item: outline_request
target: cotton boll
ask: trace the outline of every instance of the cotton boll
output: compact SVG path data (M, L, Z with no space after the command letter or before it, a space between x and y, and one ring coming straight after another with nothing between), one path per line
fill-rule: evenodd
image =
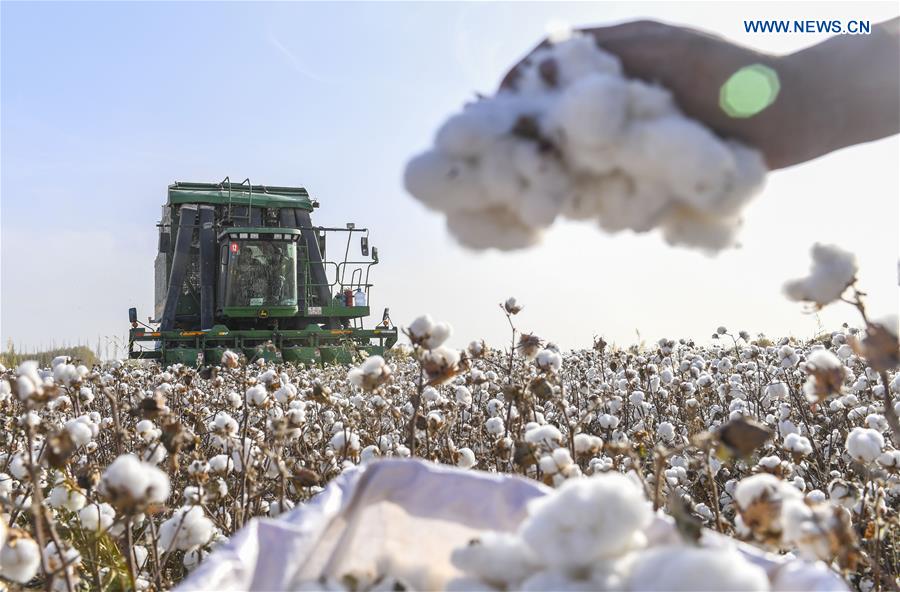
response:
M518 173L526 182L525 188L520 194L515 210L518 218L527 226L541 228L550 226L563 209L570 193L570 184L569 177L553 154L543 151L535 142L519 142L515 147L513 153L513 163Z
M467 387L463 386L458 386L455 391L455 398L457 402L462 405L467 406L472 404L472 396L471 392Z
M618 58L612 54L598 50L596 42L591 35L575 35L567 40L552 46L550 54L557 64L559 85L565 87L584 77L594 73L599 73L620 76L622 72L621 64Z
M639 532L651 521L652 511L639 486L626 477L618 474L605 474L600 476L565 481L555 495L533 500L528 507L529 517L520 525L519 534L532 551L549 566L564 568L586 567L598 559L620 555L637 544Z
M41 562L40 555L40 548L34 540L25 536L14 537L10 536L6 543L0 550L0 574L7 579L22 584L29 582L36 574Z
M574 577L568 572L564 570L543 570L534 574L523 582L519 590L522 592L545 592L549 591L560 592L595 592L597 589L595 583L589 580L581 580Z
M695 121L680 117L673 116L652 120L633 123L626 132L623 141L621 166L624 171L635 176L654 178L662 183L678 198L684 203L703 210L712 206L721 199L736 171L736 165L733 153L711 131Z
M764 184L767 171L764 159L760 152L747 147L738 142L729 140L725 144L730 150L735 162L735 166L726 190L718 201L709 205L707 211L722 216L734 216L738 215L742 207L754 196L761 191Z
M554 475L559 472L560 468L554 460L553 456L549 455L542 455L538 460L538 466L541 472L547 475Z
M881 433L875 430L867 428L856 427L848 434L845 445L848 454L856 460L865 463L870 463L876 460L880 455L885 443L884 438Z
M688 246L711 252L719 251L734 244L737 231L740 224L738 220L730 219L721 219L684 206L680 206L671 210L664 220L662 225L664 239L670 244Z
M147 504L163 504L170 494L170 485L168 477L164 472L152 465L142 462L132 455L126 454L118 457L103 473L101 484L105 493L114 500L114 505L126 507L141 506Z
M470 161L455 160L436 151L428 151L412 159L407 165L404 176L406 190L430 208L449 213L469 209L477 209L487 201L479 180L478 168Z
M769 591L769 583L765 570L747 560L735 550L686 546L666 546L645 551L638 556L627 580L627 589L634 592L692 592L696 590L716 590L726 592Z
M536 98L544 97L548 92L552 92L552 88L558 81L558 67L552 58L551 47L542 47L537 49L521 64L517 68L512 90L501 89L496 96L506 96ZM554 74L550 81L541 68L550 68Z
M556 156L536 142L530 141L521 141L515 143L512 154L513 164L519 174L524 178L528 185L538 190L560 194L566 194L568 187L568 178L564 169Z
M275 391L274 396L277 402L284 404L290 403L297 395L297 389L294 385L287 383L282 383L282 387Z
M621 157L618 149L615 145L593 146L584 146L568 145L563 148L563 153L567 169L575 176L573 191L577 190L577 184L586 182L581 177L602 177L620 172L619 165ZM589 186L590 181L586 181Z
M527 183L516 168L514 161L514 152L520 141L510 138L500 138L481 157L480 165L477 169L478 182L483 190L485 207L493 205L506 206L510 208L516 208L521 193L526 189Z
M77 549L64 544L60 550L55 541L51 541L45 547L43 552L46 569L48 573L54 573L62 575L64 571L71 582L73 587L79 583L78 571L77 569L81 562L81 556ZM67 585L63 582L55 582L52 588L55 592L63 592L67 590ZM65 580L65 576L59 579Z
M504 433L504 424L503 420L499 417L493 417L486 420L485 424L485 428L488 433L494 435L500 435Z
M559 353L551 349L542 349L535 358L535 365L542 371L552 373L557 373L561 367L562 363L562 358Z
M847 344L842 344L838 349L836 353L838 358L842 360L846 360L853 356L854 352L851 346ZM785 289L788 290L787 286Z
M343 429L334 435L330 441L330 445L334 450L343 455L350 455L354 454L360 450L360 445L359 436L352 432L346 432Z
M600 225L605 228L609 226L610 231L620 230L628 227L628 223L616 225L606 219L610 216L606 212L607 208L616 209L615 205L608 204L620 204L631 198L633 191L633 183L629 178L619 173L612 173L601 176L585 175L579 177L573 186L563 210L563 214L567 217L574 220L600 220Z
M601 438L588 434L581 433L574 436L574 447L577 455L585 455L597 453L603 446L603 442Z
M502 207L494 207L480 211L453 212L447 214L447 228L461 245L478 250L494 248L501 250L513 250L535 245L540 241L541 235L540 231L523 223L512 211Z
M817 243L811 248L812 262L808 276L787 282L784 286L784 292L791 300L814 302L821 307L840 298L845 289L854 281L857 271L856 257L851 253L833 245L826 245ZM843 359L841 349L849 346L843 345L838 351L838 356Z
M159 545L161 550L166 552L169 548L189 551L209 543L213 536L215 528L213 524L205 515L203 509L199 506L184 506L173 513L172 517L161 524L159 531Z
M163 445L157 443L145 449L141 456L141 460L152 465L157 465L166 458L167 452Z
M882 467L895 470L900 469L900 450L889 450L880 455L877 460Z
M432 328L428 337L424 340L423 345L428 349L435 349L441 346L449 337L452 333L452 327L449 323L443 322L436 322Z
M602 74L592 74L576 81L564 91L551 109L544 123L546 136L557 138L562 145L572 144L578 147L597 147L607 146L616 139L625 126L629 96L628 84L621 77Z
M481 100L466 106L462 112L451 117L441 126L436 135L435 144L436 149L449 157L458 158L479 157L488 151L492 144L500 135L509 132L515 121L515 114L494 102L489 100Z
M520 195L520 200L517 210L517 215L526 226L541 229L550 227L561 212L567 199L567 195L560 195L550 200L545 193L531 189L525 189Z
M671 196L663 186L655 181L647 179L639 179L632 182L630 192L618 195L623 199L616 204L607 194L600 216L599 225L603 228L611 231L621 228L626 228L638 233L649 231L659 224L670 208L672 203Z
M93 532L106 531L112 526L115 519L115 510L108 503L101 503L88 505L81 509L78 514L79 519L83 528Z
M85 506L87 499L81 491L76 489L70 489L67 485L63 484L55 487L51 490L48 501L51 507L58 509L65 509L71 511L77 511Z
M468 545L454 549L451 555L451 561L453 565L464 572L492 585L506 589L515 588L532 573L538 569L539 561L519 537L513 534L488 531L471 541Z
M784 525L782 540L784 544L796 547L799 551L801 556L811 560L820 559L828 561L832 559L834 555L830 539L831 530L838 526L840 520L834 520L841 512L829 504L811 505L799 500L791 500L784 504L781 512Z
M348 381L355 386L360 387L367 391L374 390L391 379L392 372L390 367L381 356L374 355L369 357L357 368L351 369L348 373ZM431 348L430 341L443 341L450 332L449 325L441 324L440 328L433 326L429 328L429 332L421 337L421 340L426 347Z
M294 508L294 503L286 498L283 504L279 499L269 504L268 516L275 517L279 515L289 511Z
M866 426L876 431L883 433L889 429L889 424L886 418L879 414L869 414L865 419Z
M560 469L564 469L574 463L568 448L561 447L554 450L551 454L554 464Z
M562 442L562 434L558 428L550 424L544 424L546 425L536 426L526 430L525 435L525 441L529 443L542 444L548 447L554 447Z
M441 396L439 392L433 387L428 386L423 389L422 394L422 399L429 403L433 403L440 400Z
M756 502L762 500L774 500L788 493L792 498L801 495L793 488L788 489L782 481L771 475L766 473L761 473L742 479L737 485L734 496L740 508L744 510L748 509ZM791 490L795 493L790 494Z
M416 342L426 339L430 335L435 323L431 316L427 314L415 318L410 324L408 328L409 333Z
M672 423L668 422L661 422L657 428L657 434L664 440L668 442L675 438L675 429Z
M248 404L252 406L263 406L268 399L268 394L265 387L261 385L255 385L246 390L245 399Z
M362 449L360 453L360 464L368 463L378 459L382 455L378 447L374 445L369 445Z
M806 456L812 453L813 450L809 439L800 435L795 433L785 435L783 447L787 450L801 456Z
M27 461L23 453L17 453L12 458L9 463L8 469L12 475L14 477L19 480L26 480L30 478Z
M464 469L468 469L474 467L477 463L477 461L474 452L468 447L457 450L457 466Z
M635 119L653 119L675 114L677 110L670 92L660 86L639 80L627 80L628 94L628 115Z
M94 435L89 425L78 419L67 421L65 428L68 431L73 443L78 447L87 445L92 439Z

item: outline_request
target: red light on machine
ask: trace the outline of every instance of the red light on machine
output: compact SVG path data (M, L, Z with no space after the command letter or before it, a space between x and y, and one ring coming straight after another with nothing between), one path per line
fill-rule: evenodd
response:
M239 244L236 242L232 242L230 245L230 249L231 253L238 253L239 249Z

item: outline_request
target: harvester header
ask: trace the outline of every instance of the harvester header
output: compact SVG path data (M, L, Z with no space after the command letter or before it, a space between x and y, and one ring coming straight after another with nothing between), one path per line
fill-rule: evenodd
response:
M378 326L366 330L362 320L370 314L369 299L373 285L369 282L370 268L378 263L377 249L369 247L368 230L349 223L343 228L314 227L310 214L318 205L303 187L280 187L233 183L227 178L220 183L176 183L170 185L159 225L158 253L155 262L155 309L149 325L138 321L136 309L130 309L129 357L159 360L163 363L218 363L225 349L243 352L248 358L310 363L351 361L354 351L382 353L397 341L397 328L391 327L387 308ZM343 240L336 257L326 256L335 238ZM352 238L359 235L359 257L350 257Z

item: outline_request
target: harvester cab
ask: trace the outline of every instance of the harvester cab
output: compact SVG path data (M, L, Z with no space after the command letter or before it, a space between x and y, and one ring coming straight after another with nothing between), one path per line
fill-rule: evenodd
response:
M156 359L165 365L219 363L226 349L244 353L247 358L312 363L351 361L355 352L382 353L397 341L397 329L391 326L386 308L380 324L367 330L362 320L370 314L370 269L379 262L377 249L369 246L368 230L349 223L343 229L313 226L310 215L318 205L304 188L251 185L248 179L238 185L227 178L220 183L176 183L170 186L159 227L159 246L155 264L155 313L147 325L138 321L137 310L130 309L129 357L139 359ZM340 258L326 257L326 244L345 238ZM358 236L360 257L350 256L353 239Z

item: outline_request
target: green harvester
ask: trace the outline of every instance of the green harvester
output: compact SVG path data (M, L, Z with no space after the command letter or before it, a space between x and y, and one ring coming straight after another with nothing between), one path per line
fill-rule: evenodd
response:
M155 265L155 316L141 323L134 308L129 309L129 358L158 360L164 365L179 363L194 365L220 363L225 350L241 352L248 358L300 363L350 363L359 350L380 355L396 343L397 333L385 308L381 323L366 330L362 320L370 315L370 268L378 263L377 247L369 247L368 230L348 223L344 229L313 226L310 215L319 204L301 187L276 187L250 184L249 178L236 185L227 178L219 183L176 183L169 186L167 203L163 206L159 229L159 245ZM326 258L326 246L335 238L345 239L342 258ZM351 258L351 241L358 235L360 258Z

